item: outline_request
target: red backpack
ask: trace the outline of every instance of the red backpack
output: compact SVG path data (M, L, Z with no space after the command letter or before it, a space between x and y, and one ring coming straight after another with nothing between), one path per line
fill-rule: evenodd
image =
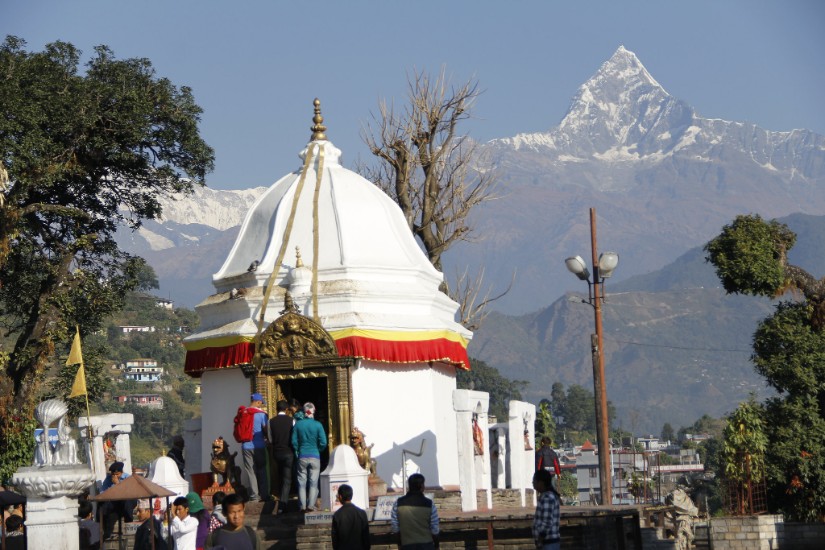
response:
M249 442L253 441L254 431L254 417L258 409L251 409L245 406L239 406L238 410L234 419L234 424L233 435L236 441L240 443Z

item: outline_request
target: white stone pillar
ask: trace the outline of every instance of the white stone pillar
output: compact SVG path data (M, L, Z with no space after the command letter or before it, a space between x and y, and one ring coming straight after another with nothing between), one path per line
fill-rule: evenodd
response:
M532 487L532 478L535 467L535 446L534 427L536 408L534 404L518 401L510 401L508 417L508 432L510 455L511 487L520 491L522 507L527 506L526 489ZM535 506L535 493L531 502Z
M478 489L485 490L488 509L492 507L492 495L491 491L489 453L485 442L482 446L486 451L481 455L474 454L473 426L474 414L483 435L487 432L487 413L489 402L489 393L469 390L453 390L453 407L456 413L457 433L457 443L459 466L459 484L461 493L462 511L473 511L478 509L477 494Z
M104 479L107 473L103 449L103 439L101 435L94 435L92 439L90 440L84 437L84 441L88 458L91 457L91 461L96 480L100 481Z
M500 424L496 424L488 431L494 439L498 455L495 460L496 481L495 486L499 489L503 489L507 487L507 468L508 454L507 449L506 428ZM493 458L491 455L491 471Z
M124 463L124 474L132 474L130 439L131 425L126 426L118 426L118 433L115 438L116 455L118 460Z
M124 463L124 473L131 474L132 468L129 436L134 422L134 415L127 413L111 413L109 414L78 418L78 424L79 430L83 435L86 443L87 455L93 457L93 467L97 481L102 481L108 473L108 466L105 462L105 458L103 450L103 437L108 434L115 437L116 459ZM88 425L91 425L92 439L91 444L88 440Z

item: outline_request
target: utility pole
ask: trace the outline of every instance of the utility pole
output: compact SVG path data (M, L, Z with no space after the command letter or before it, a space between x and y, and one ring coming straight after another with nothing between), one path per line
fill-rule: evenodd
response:
M592 280L583 259L579 256L568 258L565 262L569 271L588 283L589 297L587 302L594 308L595 334L591 334L591 349L593 369L595 411L597 428L597 446L599 458L599 469L601 504L612 505L612 475L610 463L610 442L608 432L609 425L605 376L603 340L602 315L601 305L604 300L604 279L610 277L618 262L618 254L611 252L598 255L595 207L590 209L591 247L593 276Z

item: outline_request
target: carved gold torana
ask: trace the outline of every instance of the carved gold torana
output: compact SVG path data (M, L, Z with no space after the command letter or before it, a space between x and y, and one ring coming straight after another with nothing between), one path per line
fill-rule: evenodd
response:
M337 358L338 355L334 340L322 326L311 319L300 314L293 302L290 293L285 294L285 309L281 312L281 316L269 325L261 336L260 354L263 363L275 361L311 358Z

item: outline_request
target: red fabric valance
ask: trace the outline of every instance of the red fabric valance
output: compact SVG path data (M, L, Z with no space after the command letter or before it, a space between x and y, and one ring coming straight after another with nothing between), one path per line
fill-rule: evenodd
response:
M466 349L460 343L444 338L416 341L391 341L355 336L348 336L335 341L340 357L349 356L374 361L392 363L445 362L462 369L469 369L469 361ZM237 344L220 347L209 347L186 351L185 372L192 376L199 376L204 371L252 363L255 347L253 342L242 342Z

